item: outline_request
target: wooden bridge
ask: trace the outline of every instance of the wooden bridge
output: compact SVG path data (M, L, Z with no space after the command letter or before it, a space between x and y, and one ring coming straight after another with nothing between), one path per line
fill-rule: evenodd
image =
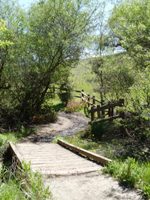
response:
M60 176L69 175L80 174L98 171L101 167L98 163L97 165L96 162L101 164L102 165L106 164L106 163L112 161L106 158L90 152L82 149L73 145L67 143L63 141L59 140L58 144L46 143L24 143L14 144L10 143L10 147L12 154L17 160L20 164L24 161L31 164L31 169L34 171L39 171L42 175L47 176Z

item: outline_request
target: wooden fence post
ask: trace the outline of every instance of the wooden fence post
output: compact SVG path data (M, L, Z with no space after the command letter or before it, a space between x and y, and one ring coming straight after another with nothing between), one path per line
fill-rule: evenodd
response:
M87 99L88 103L88 107L90 107L90 95L88 93L88 98Z
M95 117L94 110L94 106L91 106L91 121L93 121Z
M101 112L101 118L105 118L105 111L104 108Z
M81 93L81 98L83 102L84 95L83 92L84 94L84 90L82 90Z
M114 116L114 107L109 107L108 112L108 116L110 117Z
M101 118L100 109L100 105L97 105L97 117L100 118Z
M94 106L96 101L95 100L95 96L93 96L93 104Z
M54 98L55 98L55 86L54 84L52 89Z

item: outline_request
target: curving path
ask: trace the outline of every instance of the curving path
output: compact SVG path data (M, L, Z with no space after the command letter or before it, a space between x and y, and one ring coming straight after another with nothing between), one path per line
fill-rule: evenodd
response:
M85 130L88 126L89 119L87 118L83 115L79 113L69 114L62 112L61 111L58 115L58 120L54 123L45 124L41 125L38 125L31 127L35 129L35 134L33 134L24 139L23 138L23 142L51 142L55 136L59 135L64 136L68 135L72 135L78 132L79 131Z
M45 163L48 163L50 166L46 165L45 172L48 173L51 169L50 174L54 175L50 177L45 177L43 171L40 170L43 168L43 162L41 165L40 161L44 158L40 152L42 152L46 145L51 145L49 144L56 135L61 135L63 136L68 135L72 135L79 131L84 130L88 125L88 119L80 114L73 114L59 113L59 116L57 122L53 124L46 124L33 127L36 128L36 133L28 137L25 141L28 147L24 147L25 144L19 144L18 147L23 149L24 158L29 160L34 157L33 167L35 162L40 164L35 164L35 169L41 171L43 175L45 185L49 187L53 195L53 200L143 200L142 196L137 191L125 189L119 186L118 182L113 179L112 177L104 175L102 172L102 167L94 163L88 161L74 154L74 159L70 158L70 152L67 150L64 150L65 153L67 151L67 155L61 153L59 156L59 147L52 148L54 145L51 146L52 149L48 146L47 150L44 154ZM37 147L31 150L28 146L33 144ZM34 151L40 153L36 158L34 154ZM85 171L85 167L89 167L91 170ZM24 154L25 148L28 153L27 155ZM57 154L60 159L57 160ZM77 172L82 172L86 172L83 174ZM40 160L38 156L42 156ZM56 163L51 159L55 159ZM70 173L66 172L66 168ZM63 155L65 155L65 160L63 156ZM80 165L77 165L79 161ZM96 172L89 172L92 171Z

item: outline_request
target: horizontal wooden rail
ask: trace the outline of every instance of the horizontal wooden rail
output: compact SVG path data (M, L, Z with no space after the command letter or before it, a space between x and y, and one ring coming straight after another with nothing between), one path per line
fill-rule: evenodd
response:
M116 116L109 117L98 119L96 119L90 122L89 124L92 124L96 122L99 123L100 122L111 121L115 119L121 118L123 116L119 115L114 115Z
M81 93L81 90L73 90L74 92Z
M103 103L94 96L89 95L91 94L84 93L86 92L82 89L83 90L72 90L72 91L77 93L73 95L75 96L73 97L79 98L83 103L85 102L84 110L87 116L91 118L91 121L95 121L97 119L102 119L111 120L115 119L119 117L120 116L116 115L116 107L120 107L124 106L124 99L114 100ZM64 95L67 91L64 87L64 89L57 86L54 85L51 87L52 91L47 93L47 94L51 94L52 98L53 96L54 98L55 94L59 94L58 88ZM121 114L120 117L122 117Z
M68 143L62 140L58 139L57 142L60 145L82 156L87 158L100 164L103 166L107 164L113 160L107 158L103 156L101 156L97 154L91 152L78 147L74 145Z

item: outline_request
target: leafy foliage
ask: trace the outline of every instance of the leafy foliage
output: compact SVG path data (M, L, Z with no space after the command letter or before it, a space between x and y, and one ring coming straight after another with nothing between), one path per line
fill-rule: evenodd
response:
M119 41L121 46L126 49L126 50L129 54L136 62L136 63L141 69L149 66L150 64L149 59L150 61L150 37L149 39L150 22L149 18L150 12L150 1L148 0L142 0L144 1L136 0L127 0L129 1L124 1L118 6L116 6L111 17L110 16L110 21L109 23L112 30L113 30L114 34L121 41Z
M129 92L129 88L133 85L134 81L134 76L135 72L131 67L133 63L125 53L123 54L111 56L107 56L94 59L91 62L92 66L92 70L95 74L95 81L96 79L95 89L100 95L101 102L103 102L103 103L109 99L110 100L115 99L119 99L121 95L121 97L125 97L128 92Z
M58 95L59 95L59 97L62 103L66 106L71 98L71 89L72 89L70 85L68 84L70 83L64 83L62 84L61 84Z
M130 107L132 111L136 112L142 117L148 120L149 119L150 105L150 72L148 68L143 72L141 72L137 74L136 80L134 84L130 89L130 102L129 107Z
M1 22L2 25L1 32L5 36L7 31L13 34L13 46L9 47L9 51L5 51L8 55L4 57L5 68L3 67L2 79L10 86L0 91L0 123L12 127L18 122L29 122L35 114L39 114L41 107L45 100L47 92L51 83L60 83L60 81L66 82L69 72L69 70L74 62L78 60L83 47L83 42L89 27L89 14L85 9L80 9L87 6L87 2L81 1L65 1L67 0L60 1L58 0L54 1L47 0L33 4L28 11L23 11L16 2L11 3L9 2L0 2L1 8L1 12L0 17L6 20ZM5 40L1 44L5 47L11 44L9 40Z

